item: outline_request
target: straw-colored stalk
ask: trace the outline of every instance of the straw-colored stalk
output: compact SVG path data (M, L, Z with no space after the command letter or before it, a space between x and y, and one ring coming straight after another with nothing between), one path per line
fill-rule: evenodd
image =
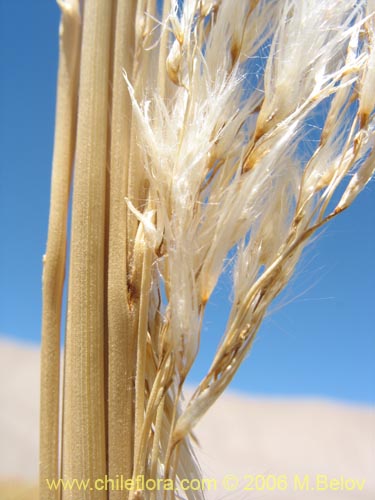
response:
M49 492L45 479L59 476L59 411L60 389L60 333L62 298L65 274L67 219L72 168L75 148L75 142L77 106L78 71L80 48L80 17L78 1L68 4L60 3L62 14L60 33L60 58L59 62L54 151L51 190L51 197L47 247L43 262L43 302L41 368L41 400L40 465L40 498L58 499L58 492Z
M270 303L285 288L310 237L328 221L348 207L371 178L374 170L375 40L374 0L316 0L185 0L181 7L176 0L166 0L160 10L157 0L60 0L62 11L55 149L53 167L50 222L43 280L43 316L40 499L74 499L78 491L49 492L44 479L58 477L93 481L109 476L157 478L173 481L174 491L108 491L92 488L78 493L82 499L156 499L177 497L180 479L200 477L191 443L193 427L226 388L248 352ZM185 380L198 353L204 313L229 253L233 251L233 303L227 326L210 368L186 406L181 404ZM70 258L61 435L59 439L59 359L61 304L65 264L66 224L71 170L74 165ZM314 151L306 150L304 139L313 130ZM203 492L183 491L188 499L200 499ZM309 125L313 116L319 116L319 131ZM351 178L338 197L338 189L350 174Z

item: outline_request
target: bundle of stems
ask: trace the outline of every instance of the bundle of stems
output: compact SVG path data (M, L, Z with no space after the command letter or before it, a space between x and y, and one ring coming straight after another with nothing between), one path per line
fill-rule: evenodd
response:
M270 303L287 284L309 238L328 221L348 207L370 179L375 169L374 128L375 82L375 0L221 0L57 0L62 10L55 141L48 240L43 276L40 478L40 500L77 498L74 490L50 491L45 479L95 479L109 477L168 479L173 482L173 491L109 491L92 488L78 492L82 499L180 498L180 479L200 477L191 442L193 428L229 384L246 355ZM216 286L228 255L234 255L232 305L225 331L208 372L185 407L181 404L185 380L196 358L206 306ZM62 392L60 388L60 329L67 242L71 245ZM71 180L73 185L71 235L67 237L67 222ZM203 492L185 491L185 498L199 499Z

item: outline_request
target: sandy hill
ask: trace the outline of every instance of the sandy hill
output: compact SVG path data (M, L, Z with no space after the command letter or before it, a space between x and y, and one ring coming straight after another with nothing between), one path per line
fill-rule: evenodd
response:
M198 452L204 478L212 480L206 496L211 499L227 498L263 500L375 500L375 408L353 406L322 400L295 400L263 398L251 398L238 394L228 393L216 405L197 428L197 433L201 446ZM38 457L38 412L39 354L37 348L0 338L0 482L0 498L5 500L33 498L32 491L21 490L17 493L9 488L9 481L14 479L35 482L37 477Z

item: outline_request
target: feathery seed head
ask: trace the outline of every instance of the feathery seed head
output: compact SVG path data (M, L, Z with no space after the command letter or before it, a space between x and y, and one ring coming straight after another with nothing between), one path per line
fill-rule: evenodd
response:
M233 279L233 303L226 330L209 372L184 410L176 408L167 453L169 458L189 434L196 423L229 383L249 349L269 305L286 285L310 236L337 213L349 206L374 173L375 42L374 31L374 2L338 0L254 0L247 2L236 0L207 1L187 0L181 4L172 0L170 14L161 23L169 34L164 59L158 69L168 77L166 95L153 87L153 80L145 83L147 99L138 97L131 78L125 76L133 107L134 121L149 189L149 203L142 209L136 207L136 200L127 200L128 206L143 227L144 240L154 253L154 263L160 273L153 274L152 316L163 315L159 333L153 332L159 340L159 370L165 370L164 356L173 358L169 397L176 398L197 353L205 307L217 283L229 252L236 251ZM316 147L309 158L303 158L303 130L313 112L321 113L321 131ZM349 173L354 174L335 210L327 210L336 189ZM163 283L166 294L157 293L158 281Z

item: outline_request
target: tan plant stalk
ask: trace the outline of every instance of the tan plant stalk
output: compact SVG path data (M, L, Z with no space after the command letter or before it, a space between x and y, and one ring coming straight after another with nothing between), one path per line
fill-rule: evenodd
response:
M180 480L201 477L191 443L194 426L227 387L248 352L271 301L285 288L310 237L332 218L347 209L374 174L375 162L374 86L375 82L375 0L258 0L247 2L240 0L166 0L161 7L156 0L82 1L83 21L74 184L63 405L62 452L62 474L65 479L100 479L119 475L136 480L137 476L173 482L172 491L107 491L94 488L80 493L83 498L128 499L202 498L202 491L180 490ZM209 370L187 405L183 403L184 382L198 354L205 311L229 255L233 253L233 303L226 328ZM48 430L41 443L42 476L56 473L58 408L57 403L58 372L56 331L44 329L43 374L51 373L53 382L50 390L44 381L44 398L54 395L41 414ZM321 115L321 128L313 154L306 154L304 138L314 113ZM56 180L52 184L65 194L61 221L66 219L69 168ZM50 282L44 293L44 315L54 304L52 282L57 271L44 271ZM47 441L52 440L54 463L46 469ZM338 200L337 191L349 174L351 178ZM51 222L55 214L55 189L51 192ZM61 499L74 498L74 491L65 491ZM58 266L61 288L64 259ZM58 106L58 119L64 116L64 107ZM74 138L74 122L68 128ZM72 154L65 164L72 166Z
M62 298L65 272L67 218L71 176L75 146L77 102L78 69L80 46L80 22L79 5L78 0L67 4L59 1L62 15L60 27L59 61L54 151L51 190L51 198L47 247L43 265L43 304L41 360L41 388L40 419L42 432L40 434L40 495L42 499L58 499L58 492L48 490L45 478L59 477L59 411L60 389L60 333Z
M105 324L105 289L107 266L105 259L106 233L106 178L108 154L109 83L112 18L113 1L89 0L84 3L79 92L76 156L75 160L72 219L71 250L69 276L67 326L65 348L62 445L62 477L67 478L85 478L93 481L105 475L107 470L106 433L106 417L104 353L107 336ZM107 492L97 490L80 493L82 498L107 498ZM76 498L76 492L67 490L62 492L63 500Z
M137 1L119 0L116 6L114 26L114 45L112 91L112 113L111 128L109 185L109 245L108 268L108 442L108 473L113 478L120 470L125 477L131 477L134 441L134 380L136 365L134 357L135 349L134 335L130 327L130 316L127 286L129 265L127 259L127 207L124 200L128 193L128 173L132 112L130 97L124 85L122 73L123 67L131 76L133 64L132 56L135 44L135 35L134 26ZM110 491L110 500L123 497L123 492Z

